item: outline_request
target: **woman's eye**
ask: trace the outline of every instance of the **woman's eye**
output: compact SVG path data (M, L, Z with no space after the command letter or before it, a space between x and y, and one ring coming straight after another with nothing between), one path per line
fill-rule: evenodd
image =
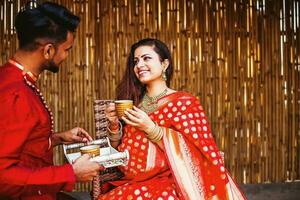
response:
M138 61L139 60L135 60L133 61L135 66L136 64L137 66Z
M151 57L146 56L144 57L144 61L146 61L152 58L149 58Z

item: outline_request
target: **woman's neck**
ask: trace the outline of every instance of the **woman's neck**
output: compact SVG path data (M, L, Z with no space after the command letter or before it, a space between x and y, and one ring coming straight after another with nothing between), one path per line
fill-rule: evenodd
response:
M147 90L146 92L148 96L153 97L158 95L163 91L168 88L165 82L163 80L163 82L152 84L147 85Z

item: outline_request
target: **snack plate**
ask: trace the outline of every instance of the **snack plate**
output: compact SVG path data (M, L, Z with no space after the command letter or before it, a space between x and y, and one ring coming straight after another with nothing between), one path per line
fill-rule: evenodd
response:
M109 147L104 147L100 148L100 156L97 156L90 159L92 161L98 162L100 164L107 168L123 165L124 166L128 164L129 157L129 153L128 150L123 151L125 152L120 152L110 146L110 143L108 142ZM81 156L81 153L79 152L71 153L67 153L67 149L69 149L74 148L74 144L73 146L69 145L63 145L64 153L69 163L73 163L75 160Z

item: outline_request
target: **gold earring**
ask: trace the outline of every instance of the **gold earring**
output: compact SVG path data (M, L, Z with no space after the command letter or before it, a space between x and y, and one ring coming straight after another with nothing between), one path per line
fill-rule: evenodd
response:
M162 75L162 79L165 81L167 81L166 70L163 70Z

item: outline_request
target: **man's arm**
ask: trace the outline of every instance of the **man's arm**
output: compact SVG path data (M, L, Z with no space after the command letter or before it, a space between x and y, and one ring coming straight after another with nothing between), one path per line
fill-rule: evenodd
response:
M0 102L0 151L0 194L13 195L23 193L40 193L41 190L45 192L53 190L55 187L58 191L64 189L72 189L76 179L74 174L73 167L69 164L61 166L53 166L37 168L29 168L25 162L31 162L31 160L24 160L24 154L23 149L33 131L39 123L39 119L34 114L33 107L28 100L26 93L18 92L7 93L1 97Z

